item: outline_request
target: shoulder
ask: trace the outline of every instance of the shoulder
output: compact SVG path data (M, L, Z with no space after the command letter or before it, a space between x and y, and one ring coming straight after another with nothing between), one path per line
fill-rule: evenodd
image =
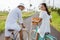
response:
M21 11L19 8L15 8L14 11L18 12L22 12Z
M45 15L45 13L48 13L45 11L40 11L40 14Z
M14 10L18 11L22 11L18 8L15 8Z

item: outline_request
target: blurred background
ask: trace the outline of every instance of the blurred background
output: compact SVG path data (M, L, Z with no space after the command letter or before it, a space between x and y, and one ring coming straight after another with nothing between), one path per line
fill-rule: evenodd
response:
M23 3L26 8L25 9L23 12L23 19L24 19L28 18L36 13L39 13L40 11L38 6L42 3L43 3L43 2L47 4L48 8L51 13L52 17L52 21L54 21L50 24L52 25L54 29L53 30L58 32L57 34L56 32L57 36L59 36L60 38L59 34L60 36L59 32L60 33L60 0L0 0L0 35L3 35L4 34L5 24L6 18L10 10L11 10L17 7L18 4ZM53 34L55 35L54 32ZM1 38L1 37L0 36L0 38ZM60 40L60 39L59 38L59 40Z
M48 6L52 6L56 8L56 7L59 8L60 8L60 2L59 4L60 0L55 1L57 0L0 0L0 10L2 11L7 10L7 11L12 9L16 7L19 3L21 3L25 4L26 9L29 9L30 8L30 4L32 4L32 10L34 8L38 8L38 5L43 2L45 2Z

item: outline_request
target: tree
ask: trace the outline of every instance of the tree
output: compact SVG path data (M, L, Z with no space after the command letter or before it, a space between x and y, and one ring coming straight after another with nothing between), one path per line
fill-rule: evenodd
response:
M32 7L32 4L30 4L30 7Z

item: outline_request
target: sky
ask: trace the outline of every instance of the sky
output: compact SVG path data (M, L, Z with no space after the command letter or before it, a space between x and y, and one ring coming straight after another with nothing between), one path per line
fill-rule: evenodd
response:
M39 7L37 6L45 0L1 0L0 1L0 10L4 10L13 9L16 7L18 6L16 5L20 5L18 4L23 3L27 9L28 7L29 9L29 4L31 3L33 5L32 8L35 7ZM60 7L60 0L54 0L55 2L54 2L56 7ZM51 0L50 0L50 4L52 7L53 3L53 0ZM45 1L48 5L49 1L49 0L46 0Z

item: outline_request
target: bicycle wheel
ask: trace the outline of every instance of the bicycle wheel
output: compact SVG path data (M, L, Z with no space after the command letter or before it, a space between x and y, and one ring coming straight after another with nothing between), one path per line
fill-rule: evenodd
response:
M13 36L13 40L20 40L20 36L18 32L15 32Z
M18 33L15 38L15 40L20 40L20 36L19 33Z
M23 31L23 38L24 40L28 40L28 32L27 31Z
M15 39L13 34L11 34L10 39L10 40L14 40Z
M45 39L48 40L57 40L55 37L49 34L47 35L45 35Z
M31 40L35 40L36 38L36 31L33 30L31 33Z

